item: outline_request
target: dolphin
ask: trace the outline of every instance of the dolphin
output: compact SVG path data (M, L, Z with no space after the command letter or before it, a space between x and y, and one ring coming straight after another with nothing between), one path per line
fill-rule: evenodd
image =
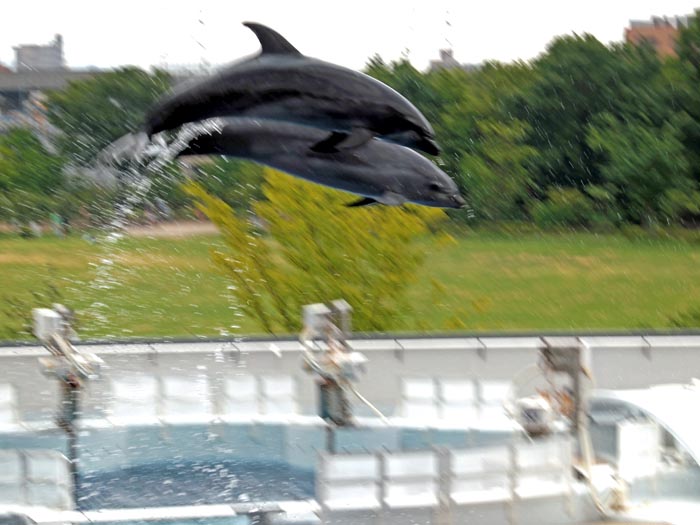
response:
M250 160L316 183L356 194L363 197L347 206L363 206L377 203L389 205L400 205L408 202L428 206L446 208L459 208L466 205L454 181L431 161L411 149L377 139L373 139L355 148L329 153L322 153L312 150L309 146L318 142L325 135L325 131L317 128L261 119L235 118L222 120L219 129L193 137L176 156L203 155L216 154Z
M158 101L147 114L143 130L149 137L159 132L176 128L186 123L217 117L251 117L284 121L321 128L329 132L310 147L315 151L329 153L358 146L376 136L433 155L440 154L432 127L420 111L401 95L383 83L359 72L303 55L283 37L273 30L261 24L246 21L244 25L253 31L261 44L261 52L256 56L234 63L206 78L194 80L178 87Z

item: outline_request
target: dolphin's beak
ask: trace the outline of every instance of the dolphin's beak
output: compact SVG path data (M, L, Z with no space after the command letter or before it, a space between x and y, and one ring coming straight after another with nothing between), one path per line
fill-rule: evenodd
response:
M420 145L420 149L425 152L431 155L436 156L440 154L440 149L435 140L431 138L424 137Z

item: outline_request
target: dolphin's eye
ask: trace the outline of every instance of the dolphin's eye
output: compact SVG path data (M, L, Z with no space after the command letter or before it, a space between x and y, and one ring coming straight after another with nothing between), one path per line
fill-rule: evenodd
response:
M428 184L428 188L432 191L440 191L442 190L442 186L438 183L434 182Z

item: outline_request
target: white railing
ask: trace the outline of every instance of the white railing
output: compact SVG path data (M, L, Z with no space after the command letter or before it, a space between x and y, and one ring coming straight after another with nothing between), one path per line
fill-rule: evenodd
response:
M296 341L248 341L244 342L207 342L108 344L85 345L79 348L98 354L105 362L104 380L91 383L80 404L85 418L130 417L178 418L193 411L199 416L233 418L287 413L311 416L316 413L316 392L310 377L300 367L301 345ZM368 373L358 385L358 390L387 416L448 421L459 420L460 424L499 427L504 420L502 405L509 381L523 368L536 363L543 340L533 337L402 338L352 340L349 344L369 357ZM690 382L700 368L700 336L636 336L586 336L579 339L591 350L593 375L599 388L614 389L642 388L665 382ZM41 375L36 358L47 354L42 347L0 347L0 383L7 385L0 390L0 431L13 422L50 421L57 398L57 383ZM285 386L266 379L285 376ZM111 401L115 395L122 399L118 407ZM156 405L146 401L149 396L158 400ZM139 375L147 373L152 379L138 379ZM366 415L362 407L358 407L358 416ZM113 391L115 384L121 382L124 386Z

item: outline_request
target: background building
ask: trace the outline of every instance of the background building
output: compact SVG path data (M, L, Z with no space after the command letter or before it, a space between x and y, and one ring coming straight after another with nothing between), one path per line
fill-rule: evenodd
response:
M452 49L442 49L439 51L440 55L440 60L431 60L429 66L429 71L432 72L444 69L454 69L458 68L467 71L472 71L478 69L479 66L471 64L463 64L454 58L453 51Z
M65 64L63 52L63 40L61 35L56 35L55 39L48 45L20 45L14 48L16 60L16 72L33 71L53 71L65 69Z
M687 15L676 17L653 17L648 21L630 20L630 27L625 29L625 42L637 45L644 43L650 44L661 58L677 56L676 45L680 29L688 25L694 15Z

